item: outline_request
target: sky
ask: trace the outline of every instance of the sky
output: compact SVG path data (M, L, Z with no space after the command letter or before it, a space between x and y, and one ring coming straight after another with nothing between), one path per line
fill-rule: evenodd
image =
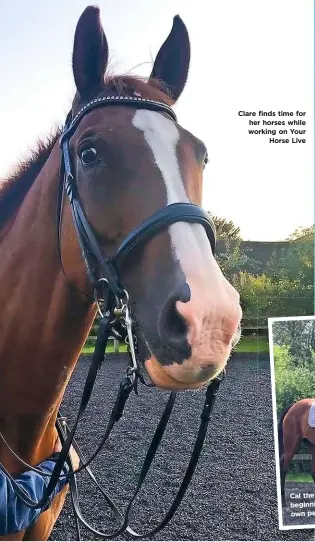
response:
M314 13L313 0L193 0L161 0L157 2L138 0L98 0L102 21L109 45L111 64L117 73L124 73L141 64L132 74L149 75L156 54L171 29L173 16L179 14L187 26L191 43L191 65L187 85L175 108L180 124L206 143L209 155L209 162L204 174L203 207L213 214L231 220L240 227L243 238L250 240L275 241L284 239L298 227L314 224ZM88 4L88 0L56 0L52 2L12 0L0 3L0 62L1 84L0 179L21 157L26 156L38 138L48 134L55 124L64 122L74 94L71 60L74 32L79 16ZM257 117L259 111L293 111L296 118L306 121L306 125L294 128L306 130L305 143L292 144L290 136L248 135L249 116L239 116L238 111L257 112L256 119L261 124L250 128L262 129L262 120L280 120L278 116ZM269 143L269 137L290 138L290 144ZM295 110L305 112L304 117L296 117Z

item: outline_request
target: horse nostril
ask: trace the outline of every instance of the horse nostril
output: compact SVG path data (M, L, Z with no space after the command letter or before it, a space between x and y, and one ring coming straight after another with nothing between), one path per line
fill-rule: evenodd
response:
M171 301L173 302L168 303L168 306L163 308L163 313L160 320L160 334L162 338L169 339L181 339L186 336L187 331L187 327L183 318L179 314L176 308L176 301Z
M189 287L186 283L178 292L174 292L167 300L161 310L159 321L159 331L160 337L170 343L176 344L180 343L187 338L188 328L184 318L178 313L176 306L177 301L180 301L184 303L189 301L190 297L190 291Z

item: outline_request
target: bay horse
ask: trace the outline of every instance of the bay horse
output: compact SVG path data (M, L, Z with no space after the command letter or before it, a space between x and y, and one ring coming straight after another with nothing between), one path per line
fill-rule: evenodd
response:
M60 129L45 142L41 142L36 151L0 185L0 283L1 328L0 343L0 431L11 447L27 464L36 465L52 454L57 436L55 425L59 405L96 314L96 302L74 224L70 202L64 191L59 210L59 173L63 157L60 145ZM174 17L172 29L159 51L148 79L131 76L115 76L108 74L108 46L97 7L90 6L81 14L75 32L72 61L76 90L70 115L78 121L68 140L71 164L76 180L77 193L101 251L109 261L128 234L155 213L179 203L201 205L203 172L207 159L205 144L179 125L171 111L185 87L190 63L190 42L186 27L179 16ZM138 329L139 349L146 371L155 385L163 389L178 390L202 387L222 371L239 336L241 312L238 294L221 272L202 224L182 220L166 225L141 247L137 246L124 261L119 271ZM9 536L6 540L47 540L63 506L67 490L66 488L40 516L36 523L25 531ZM26 469L0 438L0 461L14 476Z
M311 466L311 474L315 483L315 427L309 426L309 416L311 408L315 402L315 398L307 398L298 401L287 407L281 414L278 424L278 439L280 467L280 474L281 494L283 506L285 506L285 479L289 470L289 466L293 458L298 452L303 441L308 444L312 459Z

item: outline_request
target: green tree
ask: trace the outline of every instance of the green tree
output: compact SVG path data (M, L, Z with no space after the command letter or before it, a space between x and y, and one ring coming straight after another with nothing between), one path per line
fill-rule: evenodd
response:
M297 228L291 235L290 233L289 237L285 240L290 241L301 241L299 240L307 241L311 241L313 244L314 238L314 224L313 226L307 227L301 227Z
M287 279L305 286L313 286L314 282L314 246L312 241L301 241L289 244L287 249L282 249L278 258L275 252L272 255L266 267L266 273L275 280Z
M314 371L315 367L313 358L315 349L315 322L314 318L309 320L298 320L274 322L273 325L273 341L276 346L286 346L292 359L292 364L295 366L299 366L303 361L306 365L311 364Z
M235 275L233 284L239 293L241 304L243 311L243 325L253 327L257 325L267 325L267 318L272 310L271 306L274 302L277 289L271 278L265 275L255 276L246 271L242 271L236 277Z
M273 351L274 359L276 390L277 412L279 416L284 409L293 403L307 397L313 397L315 386L315 375L314 366L315 360L313 355L313 368L309 363L308 365L300 361L299 365L295 364L288 345L275 345Z
M225 248L224 252L222 251L217 257L218 263L224 275L234 286L237 282L237 277L243 272L248 272L254 274L259 274L261 263L256 260L249 255L251 251L242 249L240 240L234 241L226 240L224 244Z
M265 274L259 275L254 275L246 271L242 271L233 277L233 284L239 293L244 314L243 321L243 326L267 326L267 320L269 317L290 316L298 316L308 314L312 314L313 308L313 293L310 288L286 279L277 280Z
M227 219L215 216L211 216L216 228L217 238L219 240L241 240L240 232L240 228L236 226L232 221L227 221Z
M239 273L245 270L252 273L259 273L261 265L261 263L255 260L249 253L253 252L249 249L244 250L241 246L242 239L240 235L240 228L235 225L232 221L227 221L227 219L214 216L212 218L216 226L217 238L219 240L224 241L224 251L221 251L217 258L218 263L223 273L229 281L233 283Z

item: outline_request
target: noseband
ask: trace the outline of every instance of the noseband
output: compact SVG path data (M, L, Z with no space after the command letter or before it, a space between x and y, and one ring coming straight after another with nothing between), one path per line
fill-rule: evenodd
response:
M126 531L133 538L141 538L151 536L161 530L172 518L179 506L192 477L202 449L213 405L224 373L214 378L208 385L199 429L189 464L180 487L168 512L158 526L147 533L140 535L129 527L129 516L132 505L147 475L161 441L175 401L176 393L172 392L151 442L139 477L137 486L124 514L120 513L115 504L98 483L89 466L106 442L114 426L122 416L125 404L131 392L138 393L138 380L145 384L144 378L140 371L136 337L134 333L134 322L129 309L129 296L120 279L122 261L137 248L145 246L151 239L171 225L177 222L196 223L204 226L213 254L215 250L216 237L214 224L209 215L198 205L183 202L170 204L146 219L130 232L120 245L114 257L106 258L101 251L98 241L86 217L83 206L80 200L70 153L70 139L84 116L91 111L99 107L114 106L123 106L146 109L166 114L176 123L176 116L172 109L164 103L139 97L105 96L90 101L72 118L71 111L68 116L60 140L62 155L60 174L57 221L58 227L58 246L60 255L61 216L64 191L68 195L74 224L89 279L94 289L95 300L101 315L100 327L92 360L84 388L76 420L71 430L57 418L57 429L63 445L46 490L41 500L37 503L31 500L0 463L0 468L9 477L18 497L31 508L45 508L57 484L65 461L69 463L71 469L68 475L75 515L77 530L77 539L80 540L79 521L91 532L102 539L114 539ZM131 363L120 385L115 403L106 429L100 444L87 462L75 443L74 437L78 424L85 411L91 396L98 369L104 358L108 338L112 334L127 342ZM75 474L83 469L87 470L121 525L113 533L104 533L96 530L86 522L80 509ZM69 456L69 451L72 443L76 449L83 464L74 473ZM18 457L0 434L1 437L16 458L29 469L36 470ZM114 327L118 319L123 330L123 335Z

